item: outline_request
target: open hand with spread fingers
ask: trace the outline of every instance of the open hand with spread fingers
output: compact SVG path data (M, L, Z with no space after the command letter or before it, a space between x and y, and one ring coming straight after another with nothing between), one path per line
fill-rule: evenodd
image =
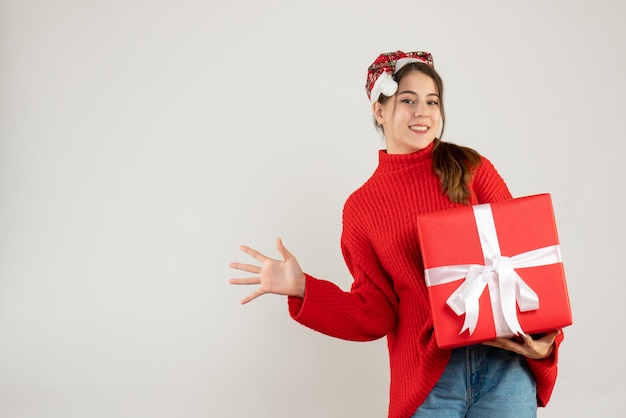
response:
M272 259L249 247L244 245L241 246L241 250L254 258L261 263L261 266L234 262L229 263L231 268L255 274L255 276L247 278L230 278L229 283L237 285L261 285L255 291L243 299L240 303L245 304L262 295L268 293L282 295L304 297L306 279L296 259L286 248L283 244L281 239L277 238L276 245L278 250L282 256L283 260Z

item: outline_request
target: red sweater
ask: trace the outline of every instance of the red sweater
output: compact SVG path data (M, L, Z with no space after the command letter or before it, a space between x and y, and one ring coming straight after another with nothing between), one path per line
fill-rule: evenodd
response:
M379 166L368 181L350 196L344 206L341 246L346 263L354 279L350 292L345 292L333 283L306 275L306 290L304 298L289 297L289 314L301 324L328 335L352 341L368 341L387 336L391 372L389 418L410 417L425 399L440 377L450 357L450 350L439 349L436 344L419 248L416 220L419 214L442 210L457 206L442 193L439 179L432 167L432 146L412 154L392 155L379 150ZM477 168L470 187L472 191L471 204L500 201L512 198L508 188L491 163L485 157ZM538 405L543 407L548 401L555 383L558 345L563 338L559 336L553 355L543 361L527 360L536 380Z

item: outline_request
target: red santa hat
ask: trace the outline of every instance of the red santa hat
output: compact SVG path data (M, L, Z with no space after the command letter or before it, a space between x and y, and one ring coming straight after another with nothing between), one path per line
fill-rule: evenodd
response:
M409 52L396 51L380 54L376 60L372 63L368 69L367 79L365 87L368 97L372 104L379 99L381 93L386 96L391 96L397 92L398 85L393 76L405 65L414 62L422 62L434 68L432 55L428 52L423 51Z

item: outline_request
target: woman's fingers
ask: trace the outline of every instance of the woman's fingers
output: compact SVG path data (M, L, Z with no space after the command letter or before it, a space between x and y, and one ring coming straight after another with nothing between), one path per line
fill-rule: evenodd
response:
M242 251L251 256L257 260L262 263L269 259L269 258L264 255L256 250L249 247L243 244L240 248Z
M260 273L261 269L261 267L253 265L241 263L231 262L229 266L232 268L252 273Z
M260 278L258 277L253 277L251 278L231 278L229 281L230 284L243 285L247 285L260 284Z
M243 305L246 304L251 301L262 295L266 293L266 292L260 289L259 289L246 297L239 302Z
M552 353L554 340L555 338L561 331L557 330L546 335L539 339L535 340L529 335L522 334L522 344L511 339L505 338L498 338L494 340L485 342L483 344L501 348L509 350L525 356L532 359L540 359L548 357Z
M526 334L521 334L521 336L524 342L528 347L532 347L534 345L534 341L532 337L530 335Z
M561 330L556 330L546 335L539 340L542 340L548 342L551 344L554 343L554 342L556 338L561 332Z
M286 248L283 243L281 238L277 238L276 245L278 250L283 257L284 260L286 260L293 257L293 256Z

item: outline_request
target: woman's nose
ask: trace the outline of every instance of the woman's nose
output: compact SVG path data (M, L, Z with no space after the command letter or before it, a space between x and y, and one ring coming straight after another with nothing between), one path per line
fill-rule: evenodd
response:
M416 110L414 115L417 117L428 117L430 116L425 107L418 107Z
M419 101L415 103L415 111L414 116L417 117L428 117L429 115L428 109L426 103L424 103Z

